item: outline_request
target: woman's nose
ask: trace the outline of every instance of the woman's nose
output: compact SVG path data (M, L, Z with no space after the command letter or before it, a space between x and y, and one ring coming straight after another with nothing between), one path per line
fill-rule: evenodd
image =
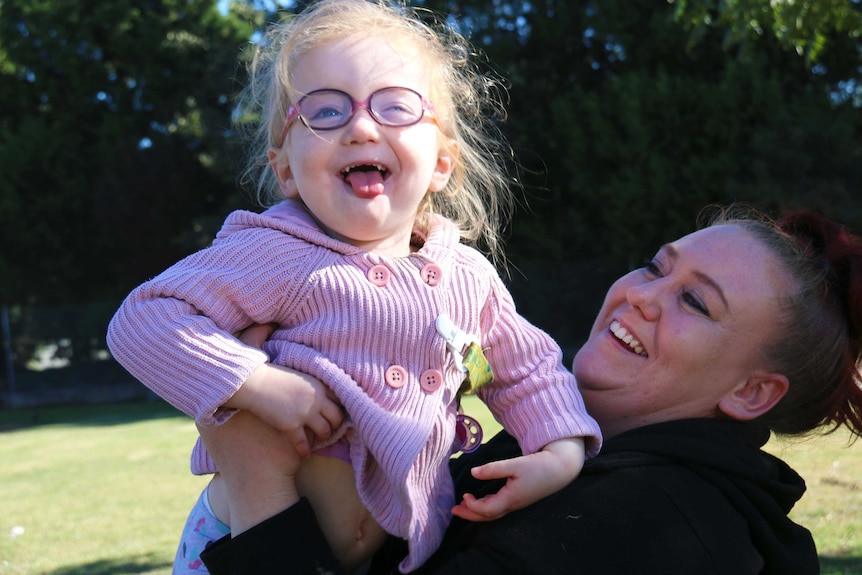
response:
M626 292L626 298L630 305L639 310L646 320L651 321L656 321L659 317L661 312L660 299L660 293L661 287L659 284L660 280L653 281L629 287Z

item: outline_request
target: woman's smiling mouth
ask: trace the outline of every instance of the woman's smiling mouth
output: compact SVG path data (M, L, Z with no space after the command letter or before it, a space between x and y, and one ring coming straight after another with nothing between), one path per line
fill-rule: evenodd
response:
M648 356L640 342L629 333L618 321L614 320L610 326L610 332L620 341L631 349L635 353L644 357Z

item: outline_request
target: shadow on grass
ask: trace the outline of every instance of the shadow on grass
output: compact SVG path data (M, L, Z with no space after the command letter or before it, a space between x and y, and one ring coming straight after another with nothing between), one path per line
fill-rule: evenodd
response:
M99 560L75 566L64 567L43 573L45 575L109 575L144 574L169 570L172 564L161 558L157 558L155 554L146 554L135 557L130 557Z
M188 417L160 399L150 400L122 403L70 406L40 406L9 408L0 409L0 433L39 426L60 424L61 425L98 426L120 425L137 421L173 417Z
M855 556L846 556L832 557L820 556L821 575L862 575L862 557Z

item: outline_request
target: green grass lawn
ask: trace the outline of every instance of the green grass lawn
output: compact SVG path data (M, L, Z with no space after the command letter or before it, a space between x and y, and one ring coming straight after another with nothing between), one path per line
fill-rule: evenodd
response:
M188 456L197 432L191 420L165 404L154 402L93 407L26 409L0 413L0 429L13 428L0 436L0 575L95 575L140 573L169 575L173 556L185 517L207 480L189 474ZM12 538L13 529L22 533Z
M839 575L862 574L862 440L850 445L850 433L840 430L831 435L813 437L802 440L773 440L767 446L768 451L782 458L805 478L809 489L790 514L794 520L810 529L818 546L823 575Z
M207 480L188 473L188 456L197 433L191 420L160 402L67 408L34 408L0 411L0 575L98 575L139 573L169 575L176 543L186 515ZM846 448L847 434L787 444L773 441L768 448L792 464L808 481L809 491L791 515L811 529L820 549L824 575L862 574L862 443ZM465 407L484 423L487 438L498 427L471 397Z

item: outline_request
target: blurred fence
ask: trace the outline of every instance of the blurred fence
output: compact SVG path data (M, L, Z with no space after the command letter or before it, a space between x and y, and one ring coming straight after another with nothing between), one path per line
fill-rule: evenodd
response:
M156 397L111 358L105 342L107 326L120 301L110 301L52 307L9 307L0 305L0 368L0 406L17 406L50 403L112 402ZM526 261L517 264L508 283L521 313L529 320L550 333L563 348L565 366L570 366L575 352L588 333L607 288L621 274L617 268L606 267L606 262L596 260L568 262L553 266Z
M0 341L2 348L0 379L0 405L13 407L43 404L81 403L96 403L133 400L148 397L150 393L111 358L105 343L106 327L119 303L113 301L52 307L18 307L0 306Z

